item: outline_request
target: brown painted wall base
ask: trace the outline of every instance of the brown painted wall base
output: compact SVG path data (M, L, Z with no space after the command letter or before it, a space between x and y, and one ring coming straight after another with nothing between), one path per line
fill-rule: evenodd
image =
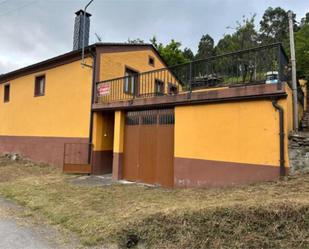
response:
M182 158L175 158L174 163L174 181L175 187L216 187L236 185L247 184L262 181L267 181L279 179L279 166L269 166L249 164L217 161Z
M114 180L118 180L122 179L123 162L123 153L113 153L113 173L112 177Z
M0 136L0 153L17 153L33 161L47 163L62 168L63 164L64 148L64 143L88 143L88 138L75 138L53 137L47 137L13 136Z
M105 174L112 173L113 157L113 151L111 150L107 151L93 151L92 158L92 174L99 175Z

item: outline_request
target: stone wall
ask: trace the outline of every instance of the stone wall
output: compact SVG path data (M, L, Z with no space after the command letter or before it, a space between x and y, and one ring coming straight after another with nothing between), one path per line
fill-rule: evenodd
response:
M309 132L300 132L292 134L289 137L289 152L290 172L291 174L300 173L304 173L309 172Z

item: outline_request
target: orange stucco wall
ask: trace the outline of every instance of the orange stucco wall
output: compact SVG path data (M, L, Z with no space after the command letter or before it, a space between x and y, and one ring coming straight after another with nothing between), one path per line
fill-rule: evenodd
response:
M100 55L100 68L99 81L109 80L125 76L125 68L131 69L139 73L165 68L166 66L152 49L146 47L143 50L114 52L105 52ZM180 90L181 88L177 79L167 70L162 71L158 71L148 74L139 75L138 79L136 79L138 82L138 93L142 97L146 97L142 94L149 94L155 92L155 80L161 80L164 84L164 93L168 93L168 83L176 85ZM110 91L109 95L99 96L99 102L107 102L124 100L128 100L132 98L131 94L124 93L124 79L118 79L107 82L106 84L109 84ZM149 57L154 58L154 66L149 64Z
M88 137L89 131L90 104L91 98L92 69L86 67L82 68L80 60L67 64L36 73L29 74L4 83L10 83L10 102L3 103L4 85L0 83L0 135L17 136L36 136L59 137ZM34 97L35 76L45 74L46 80L44 96ZM87 63L92 64L91 59L88 59Z
M109 114L100 113L98 112L99 113L94 113L93 126L93 147L94 151L104 151L113 150L114 129L114 116Z
M101 81L115 78L124 76L126 66L139 72L143 72L157 69L166 67L165 66L160 59L153 50L149 48L145 48L144 50L133 51L119 52L105 52L100 55L100 69L99 80ZM155 60L155 64L156 65L152 66L148 64L148 60L149 56L153 56Z
M293 94L292 90L288 84L286 84L286 91L288 95L286 104L287 106L286 116L287 124L287 131L288 133L292 131L294 127L293 126ZM298 121L300 122L304 114L304 111L307 110L307 90L306 81L302 80L300 80L300 84L303 92L304 94L304 101L303 106L298 100Z
M117 111L115 112L114 127L114 140L113 149L114 153L123 153L124 149L124 135L125 119L125 115L124 111Z
M254 101L247 101L186 106L179 106L175 108L175 157L240 163L274 166L279 166L279 114L272 105L271 100L258 100ZM285 146L286 150L285 156L286 164L288 164L287 141L288 131L291 127L286 98L278 102L285 109L285 128L286 142Z
M300 85L304 93L304 109L307 110L307 81L303 79L299 80Z

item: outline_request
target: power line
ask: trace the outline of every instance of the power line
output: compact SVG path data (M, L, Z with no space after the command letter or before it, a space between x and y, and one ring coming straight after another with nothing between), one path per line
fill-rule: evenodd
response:
M6 16L7 15L18 10L25 8L36 3L38 1L33 1L31 2L30 2L19 7L8 11L1 14L0 13L0 17ZM6 2L4 1L0 3Z

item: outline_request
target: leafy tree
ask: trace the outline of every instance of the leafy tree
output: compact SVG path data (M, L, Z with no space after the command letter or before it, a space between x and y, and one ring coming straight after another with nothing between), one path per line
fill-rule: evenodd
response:
M216 49L216 54L220 54L228 52L235 51L239 49L239 47L237 44L237 37L234 35L226 34L228 35L223 35L225 36L221 39L219 41L215 49Z
M218 43L216 47L216 53L221 54L234 51L241 50L254 47L258 45L258 35L255 29L255 24L254 26L255 19L255 15L253 15L249 18L243 17L242 21L239 21L236 23L235 32L231 34L224 36ZM234 75L236 71L242 78L243 83L247 80L251 81L253 77L254 70L253 70L255 62L248 55L244 54L240 54L237 58L228 57L222 58L216 63L216 70L225 72L228 71Z
M194 60L194 55L191 49L186 47L183 52L184 57L190 61Z
M301 27L306 24L309 24L309 12L307 13L306 13L305 17L301 19L301 26L300 24Z
M153 36L150 40L150 41L153 45L155 47L158 49L159 45L160 45L157 40L156 36Z
M251 18L246 18L244 15L242 22L237 22L236 33L234 34L237 38L236 39L239 44L239 49L244 49L254 47L258 45L258 35L255 29L255 19L256 15L255 14L250 17Z
M255 19L255 15L254 15L249 18L244 17L243 15L243 20L236 23L238 25L234 28L235 32L231 34L226 35L221 39L219 41L215 49L217 54L220 54L228 52L240 50L257 46L258 44L258 35L255 29L255 24L254 26Z
M298 77L306 77L307 81L309 78L309 23L307 23L303 25L299 31L295 33L295 39L297 66L297 71Z
M162 43L158 43L158 42L155 36L149 40L155 46L159 53L161 55L168 65L169 66L170 66L183 63L188 62L188 60L184 55L180 47L181 47L181 43L176 41L173 38L168 44L164 45Z
M200 41L198 46L198 50L196 55L196 59L201 59L209 57L215 55L214 42L213 38L210 35L206 34L207 35L203 35Z
M264 12L264 14L261 21L260 22L260 39L262 43L267 44L275 42L283 42L286 48L287 46L288 48L289 26L288 16L288 12L283 9L279 7L274 8L270 7ZM294 26L294 30L297 31L297 27L295 17L296 19L296 15L293 13Z

